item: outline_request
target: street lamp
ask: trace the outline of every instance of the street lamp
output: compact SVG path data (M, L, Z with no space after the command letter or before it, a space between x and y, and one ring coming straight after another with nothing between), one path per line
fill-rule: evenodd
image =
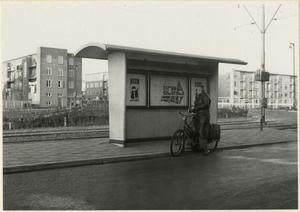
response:
M296 109L296 100L295 85L296 78L295 73L295 52L294 43L290 43L290 47L288 48L293 48L293 79L294 77L293 84L293 107L295 111Z

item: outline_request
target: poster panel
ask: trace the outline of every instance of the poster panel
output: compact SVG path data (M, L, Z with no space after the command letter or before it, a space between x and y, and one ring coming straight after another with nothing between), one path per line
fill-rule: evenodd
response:
M128 73L126 78L126 106L146 106L146 75L144 74L138 74Z
M193 105L194 105L194 103L196 95L196 90L199 89L200 84L201 85L205 86L204 87L205 92L209 91L206 89L208 88L207 83L207 79L205 78L198 78L192 77L191 80L191 95L190 102L191 100L190 104Z
M157 75L151 75L150 78L150 106L188 106L188 78L183 76L179 76Z

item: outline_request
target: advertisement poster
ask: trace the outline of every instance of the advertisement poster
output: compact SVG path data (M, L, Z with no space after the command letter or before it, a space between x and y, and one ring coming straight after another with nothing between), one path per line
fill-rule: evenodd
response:
M188 102L188 79L185 77L174 76L156 75L151 75L150 80L150 100L151 106L187 106Z
M139 101L139 78L130 78L130 101Z
M194 105L194 103L196 95L196 90L199 89L200 85L203 85L204 87L205 92L209 91L207 89L207 79L205 78L191 78L191 105Z
M126 85L126 105L129 106L146 106L146 75L144 74L137 74L129 73L127 74Z

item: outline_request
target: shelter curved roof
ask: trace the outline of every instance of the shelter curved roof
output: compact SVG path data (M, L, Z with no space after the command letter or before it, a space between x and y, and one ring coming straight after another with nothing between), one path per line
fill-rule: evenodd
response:
M234 64L245 65L247 64L247 62L237 59L227 58L215 57L199 55L186 54L182 53L178 53L162 51L146 49L131 47L120 46L116 45L106 44L95 42L91 42L93 43L88 43L79 48L75 53L75 57L87 58L96 59L108 59L108 54L112 52L116 52L135 53L147 55L153 55L169 57L176 58L187 58L201 61L206 60L211 62L222 63Z

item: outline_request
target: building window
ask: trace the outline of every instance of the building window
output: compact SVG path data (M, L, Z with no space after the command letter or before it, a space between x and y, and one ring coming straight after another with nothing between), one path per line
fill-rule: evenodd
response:
M50 102L46 102L47 107L48 106L52 105L52 103Z
M90 83L90 88L93 88L94 87L94 83Z
M63 97L63 93L58 93L58 97Z
M58 88L63 88L63 81L62 80L58 80Z
M237 87L237 83L238 82L234 81L234 87Z
M47 88L51 88L52 86L52 80L46 80L46 86Z
M95 83L95 88L99 87L99 83Z
M63 56L58 56L58 64L63 64Z
M52 93L46 93L46 97L51 97L52 95Z
M74 70L69 70L69 77L74 77Z
M48 63L52 63L52 56L50 55L46 55L46 62Z
M87 88L91 87L90 86L88 82L87 84Z
M89 95L89 91L86 91L86 94Z
M47 72L46 70L47 75L52 75L52 68L47 68Z
M102 87L102 82L100 82L100 87Z
M58 74L59 76L63 76L63 69L61 68L58 69Z
M74 65L74 58L69 58L69 65Z
M74 88L74 82L73 81L69 81L69 88L72 89Z

